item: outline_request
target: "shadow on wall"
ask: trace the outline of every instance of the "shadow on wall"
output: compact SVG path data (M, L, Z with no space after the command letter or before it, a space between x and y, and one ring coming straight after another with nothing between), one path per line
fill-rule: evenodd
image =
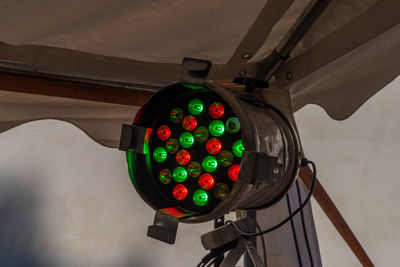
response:
M34 186L20 182L18 178L11 175L0 174L0 267L17 267L54 266L67 266L65 260L68 255L62 255L62 252L53 250L49 247L48 238L50 238L42 222L51 220L51 218L42 218L38 215L42 213L41 209L45 209L45 204L41 192ZM139 258L133 251L113 262L109 262L103 266L125 267L129 266L138 267L147 267L146 258L141 256ZM79 266L90 266L82 262L76 261Z
M34 252L34 245L33 241L37 235L38 221L34 214L39 194L35 189L29 188L14 181L14 177L1 175L0 178L0 266L38 266L42 265L40 261Z

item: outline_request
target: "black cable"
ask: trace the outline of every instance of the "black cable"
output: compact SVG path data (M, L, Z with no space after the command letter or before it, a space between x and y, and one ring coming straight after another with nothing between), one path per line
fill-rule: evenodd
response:
M306 228L305 224L304 213L302 209L301 212L301 217L303 232L305 237L306 245L308 253L311 266L312 267L314 267L313 259L309 242ZM296 185L298 196L298 200L300 204L301 202L301 196L299 184L297 180L296 181Z
M218 258L219 257L216 257L206 265L205 266L205 267L209 267L213 265L213 264L217 262Z
M263 258L265 265L265 267L267 267L268 263L267 265L267 260L266 243L265 238L262 234L261 238L263 253ZM256 227L258 231L261 231L261 228L257 221L256 222Z
M273 227L270 228L262 231L251 233L247 233L243 231L237 226L235 222L229 221L231 222L226 222L232 224L239 233L243 235L248 237L253 236L262 235L273 231L279 228L287 222L292 218L306 206L310 199L314 190L316 182L317 177L316 170L316 166L314 162L304 159L302 161L302 166L304 165L311 164L313 169L313 179L311 187L307 197L300 207L296 209L293 213L278 224Z
M301 267L303 266L302 263L299 246L296 232L294 224L293 217L291 217L290 220L291 228L295 245L296 251L297 256L299 265ZM286 198L288 210L289 216L290 217L292 213L291 212L291 206L290 201L289 194L286 194Z

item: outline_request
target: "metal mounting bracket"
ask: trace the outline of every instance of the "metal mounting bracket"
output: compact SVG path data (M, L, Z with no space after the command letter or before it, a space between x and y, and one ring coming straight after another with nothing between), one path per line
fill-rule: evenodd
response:
M197 84L201 84L205 82L212 65L210 61L198 59L188 58L186 56L181 64L183 71L181 77L180 82L184 83Z
M155 215L154 221L153 225L148 226L147 236L151 237L169 244L174 244L175 242L179 220L179 219L162 213L157 211Z
M252 262L254 267L263 267L265 266L261 258L257 252L257 250L253 242L249 239L240 234L232 224L226 224L222 226L217 228L210 232L206 233L201 236L201 241L204 248L210 250L214 250L221 249L224 251L230 251L219 266L222 267L234 267L241 257L245 251L247 252ZM255 221L247 217L246 217L235 222L236 225L241 229L246 232L252 231L250 229L255 229L256 225Z
M239 179L243 180L250 184L271 184L282 175L282 166L278 162L278 158L271 156L264 152L244 151L242 160L241 169L239 175ZM251 178L251 180L248 179Z
M148 138L152 131L152 129L136 125L131 125L123 124L122 127L121 135L120 140L119 150L124 151L131 151L136 153L145 154L146 154L146 138Z

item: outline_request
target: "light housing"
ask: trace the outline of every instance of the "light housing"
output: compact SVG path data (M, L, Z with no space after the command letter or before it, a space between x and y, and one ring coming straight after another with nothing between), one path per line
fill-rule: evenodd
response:
M282 113L261 99L251 94L238 92L234 93L223 88L206 83L194 85L179 83L167 87L156 93L138 113L132 126L126 126L121 138L122 150L127 151L127 160L131 179L140 196L152 207L159 212L178 218L183 222L201 222L215 219L234 209L258 209L268 207L284 196L296 177L300 158L300 146L295 129ZM165 130L167 126L170 131L162 132L161 137L155 134L161 126Z

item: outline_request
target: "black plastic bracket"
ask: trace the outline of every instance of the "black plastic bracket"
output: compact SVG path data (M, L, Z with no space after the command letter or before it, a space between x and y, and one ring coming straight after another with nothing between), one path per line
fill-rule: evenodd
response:
M179 219L162 213L157 211L155 215L154 221L153 225L148 226L147 236L151 237L169 244L174 244L175 242L179 220Z
M217 248L229 243L241 237L242 236L236 229L232 224L225 224L217 228L210 232L206 233L201 236L201 242L203 246L206 250L209 250ZM241 229L246 232L248 232L257 227L255 221L247 217L239 220L234 223Z
M206 233L201 236L201 241L204 248L213 251L219 251L221 255L225 252L229 251L227 255L217 266L224 267L234 267L243 254L243 253L247 252L254 267L261 267L265 266L262 261L252 240L245 237L231 224L225 224L210 232ZM252 229L256 229L256 222L250 218L246 217L235 222L235 225L245 232L252 232Z
M239 173L239 179L243 180L250 184L270 184L274 182L281 176L282 172L282 166L278 162L278 158L271 156L264 152L244 151L242 160L241 169Z
M209 61L198 59L188 58L184 57L183 62L181 64L183 71L181 77L180 82L184 83L197 84L201 84L205 82L212 65L213 64Z
M235 77L233 81L234 83L244 85L245 87L245 91L249 93L254 93L255 88L268 88L269 86L268 82L259 79L247 77Z
M120 140L119 150L124 151L131 151L137 153L144 154L146 153L145 148L146 135L147 135L152 132L152 129L136 125L131 125L123 124L122 127L121 135Z

